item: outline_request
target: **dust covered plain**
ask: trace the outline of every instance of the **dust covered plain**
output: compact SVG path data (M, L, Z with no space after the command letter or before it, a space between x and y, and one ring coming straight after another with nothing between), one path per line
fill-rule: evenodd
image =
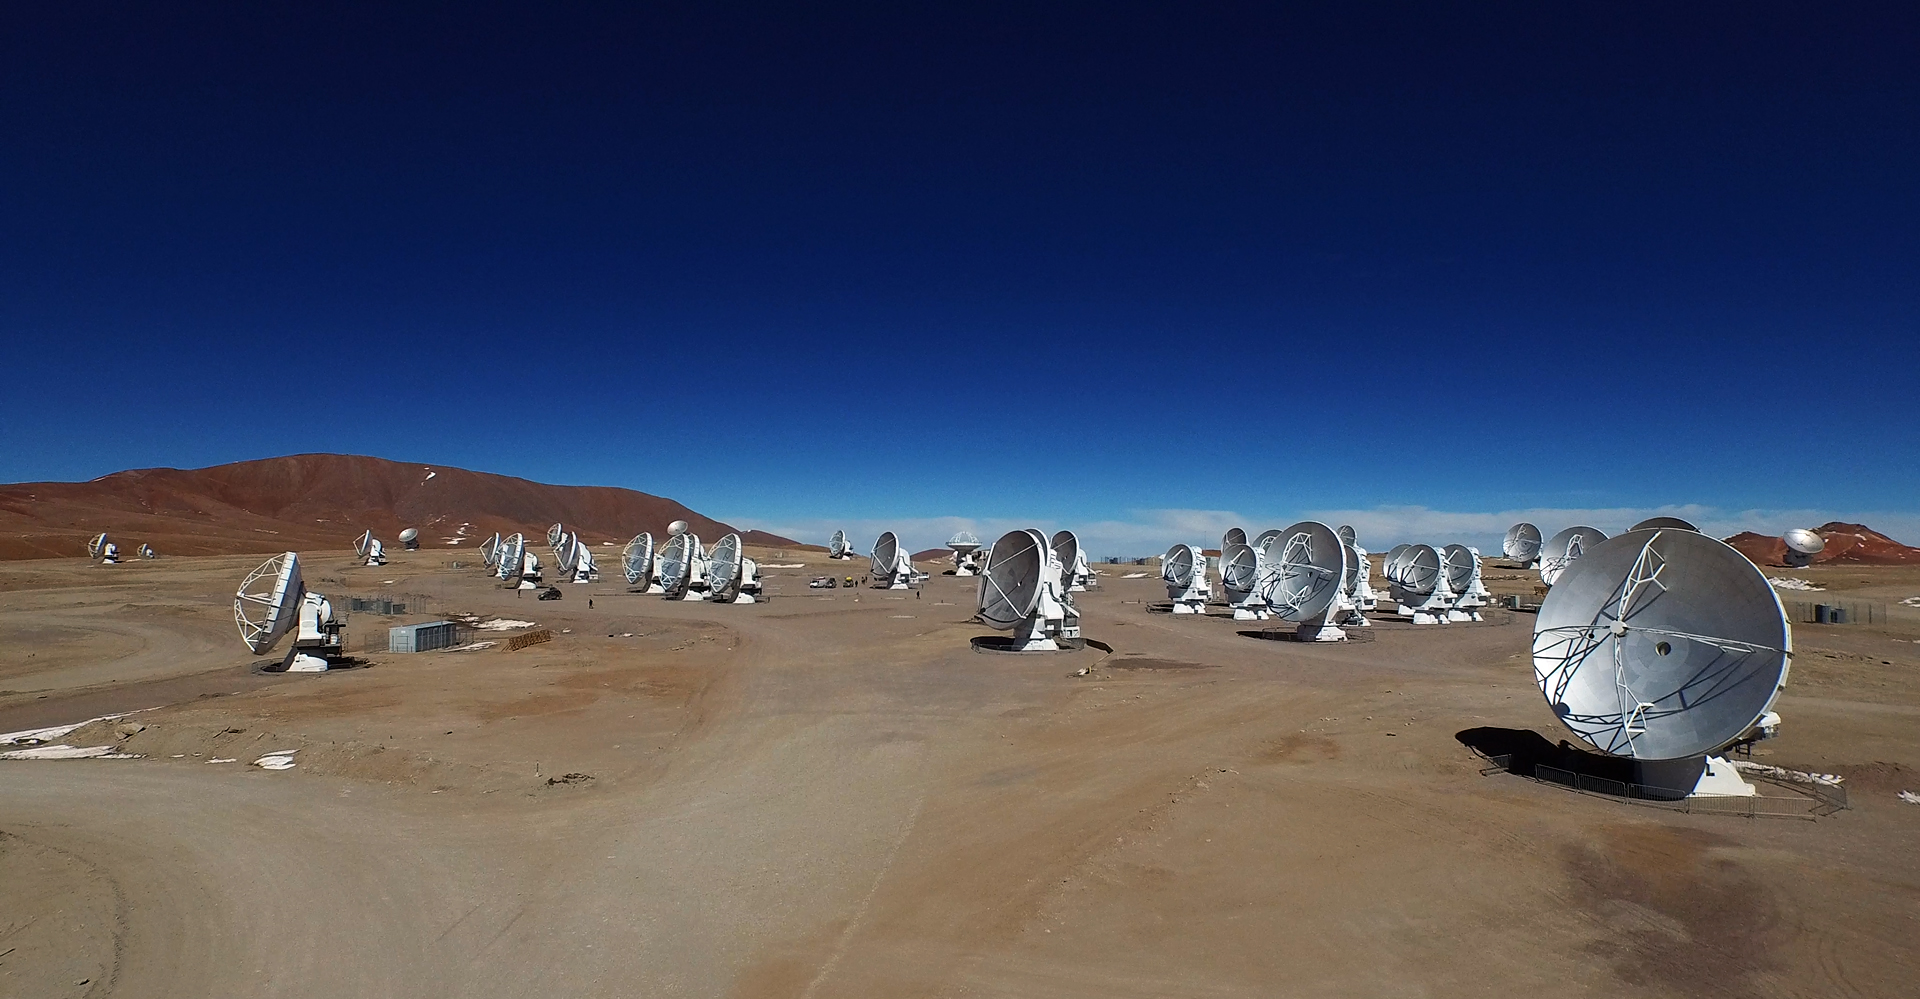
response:
M1897 601L1920 592L1917 568L1815 568L1791 573L1895 608L1884 624L1795 628L1797 650L1780 737L1757 748L1757 761L1848 777L1852 808L1816 819L1734 818L1630 805L1488 770L1458 733L1493 726L1564 739L1531 680L1528 615L1494 612L1483 625L1375 627L1369 640L1321 647L1255 639L1232 621L1148 613L1164 589L1109 565L1101 588L1080 597L1087 637L1111 647L1035 658L972 653L973 580L934 575L923 594L806 589L809 575L863 570L808 552L753 552L769 569L770 604L721 607L629 594L618 580L571 586L557 603L505 591L446 551L393 552L388 567L359 568L345 551L303 556L308 585L331 596L409 594L411 617L350 616L351 648L384 647L386 626L459 614L538 622L555 640L523 649L401 655L361 651L367 666L318 676L263 674L233 632L231 589L260 556L172 558L102 568L75 559L0 563L0 732L151 708L71 734L71 745L112 744L140 759L0 762L0 994L24 996L1101 996L1890 996L1920 989L1920 808L1896 796L1920 788L1920 618ZM277 773L248 765L266 751L293 749L298 767ZM1494 590L1530 590L1525 574L1488 568Z

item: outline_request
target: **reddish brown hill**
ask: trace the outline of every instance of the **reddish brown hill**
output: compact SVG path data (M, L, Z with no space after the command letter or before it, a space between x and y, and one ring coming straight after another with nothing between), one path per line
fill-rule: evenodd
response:
M1826 542L1826 548L1812 560L1816 564L1833 562L1874 565L1920 564L1920 548L1909 547L1863 525L1831 522L1814 529ZM1785 544L1779 537L1764 536L1752 532L1745 532L1725 540L1757 565L1784 566Z
M672 520L685 519L695 533L712 539L735 529L668 499L623 488L547 485L509 476L359 456L310 454L235 463L194 470L148 469L115 473L86 483L26 483L0 486L0 560L84 555L86 539L104 530L129 554L144 541L164 554L215 554L346 548L366 528L397 550L400 529L418 527L422 548L472 547L493 533L521 531L543 544L547 525L560 521L589 541L623 541L644 530L661 535ZM748 544L783 546L794 542L756 530L740 533Z

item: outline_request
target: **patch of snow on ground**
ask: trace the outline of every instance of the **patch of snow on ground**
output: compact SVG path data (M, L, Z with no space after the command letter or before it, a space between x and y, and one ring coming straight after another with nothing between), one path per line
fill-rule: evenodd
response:
M101 721L116 720L137 712L126 712L118 714L112 714L66 725L0 734L0 745L20 745L31 746L46 743L64 736L86 725Z
M1125 574L1120 578L1127 579L1145 578L1149 574L1144 572L1135 572Z
M1769 582L1775 589L1798 591L1824 591L1825 587L1813 584L1810 580L1795 578L1768 577Z
M138 759L140 755L116 753L112 746L75 747L64 745L51 745L11 751L0 753L0 760L37 760L102 758L113 759Z
M1920 794L1916 794L1911 791L1903 791L1898 793L1898 798L1903 801L1914 804L1920 804Z
M479 651L492 647L497 643L493 641L480 641L438 650L443 653L453 653Z
M431 469L426 469L427 474L423 480L423 484L436 476L437 472Z
M1838 786L1844 781L1844 777L1832 774L1817 774L1787 769L1749 761L1735 760L1731 762L1735 769L1766 777L1791 781L1811 782Z
M1912 596L1902 600L1901 603L1906 606L1920 608L1920 596Z
M536 627L535 622L510 619L497 619L472 625L477 630L487 630L496 631L515 630Z
M252 765L269 770L282 770L291 769L296 765L291 756L299 750L288 750L284 751L274 751L255 760Z
M795 563L793 564L763 564L758 567L762 569L781 569L804 568L805 563Z

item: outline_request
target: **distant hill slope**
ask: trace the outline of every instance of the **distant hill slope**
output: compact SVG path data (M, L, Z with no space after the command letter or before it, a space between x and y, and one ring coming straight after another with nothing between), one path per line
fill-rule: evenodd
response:
M418 527L422 549L472 548L494 533L524 532L544 546L546 526L560 521L589 541L625 541L643 530L663 536L670 521L683 519L705 540L736 530L668 499L624 488L546 485L519 478L443 466L406 463L365 456L304 454L186 470L162 468L117 472L86 483L28 483L0 485L0 560L84 556L86 539L105 530L129 557L140 543L150 543L162 554L221 554L347 548L367 528L396 551L402 528ZM793 546L791 539L745 530L742 540L754 545Z
M1863 525L1831 522L1814 529L1826 542L1826 548L1812 560L1816 564L1833 562L1874 565L1920 564L1920 549L1905 545ZM1725 540L1757 565L1784 566L1785 543L1781 538L1745 532Z

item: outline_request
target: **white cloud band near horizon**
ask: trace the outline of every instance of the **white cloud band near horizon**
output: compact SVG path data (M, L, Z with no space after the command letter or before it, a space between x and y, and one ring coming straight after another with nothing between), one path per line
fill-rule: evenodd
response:
M1156 555L1177 542L1216 548L1225 530L1241 526L1251 535L1307 519L1354 527L1362 547L1379 552L1400 543L1467 544L1495 556L1507 529L1516 522L1531 522L1548 536L1568 526L1592 526L1612 536L1649 517L1668 516L1689 520L1711 536L1724 538L1746 531L1775 536L1792 527L1813 527L1834 521L1863 524L1908 544L1920 538L1920 513L1823 510L1729 510L1699 505L1669 506L1646 508L1532 508L1485 512L1442 511L1416 506L1253 514L1222 510L1158 509L1132 511L1130 518L1071 523L1045 519L942 517L852 518L836 521L808 518L774 520L745 516L721 517L722 521L822 546L835 530L846 530L860 553L868 550L882 531L893 530L912 551L942 548L957 531L971 531L988 545L1007 531L1033 527L1049 533L1065 527L1074 530L1092 559Z

